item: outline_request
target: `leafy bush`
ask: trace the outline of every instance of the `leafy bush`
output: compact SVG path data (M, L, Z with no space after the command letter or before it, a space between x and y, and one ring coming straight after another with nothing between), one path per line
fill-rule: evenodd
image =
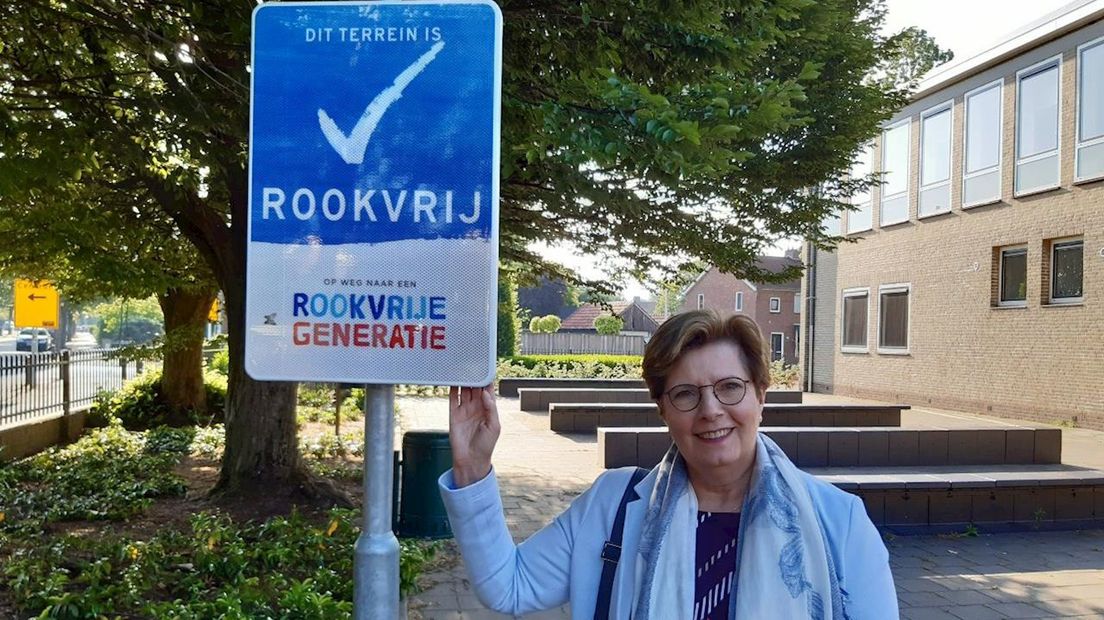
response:
M542 317L535 317L530 320L529 327L529 331L535 333L553 333L558 331L562 325L562 320L556 315L549 314Z
M184 482L171 472L181 455L186 432L157 433L151 443L145 434L128 432L117 423L106 428L94 430L69 446L56 448L8 465L0 470L0 511L7 515L0 528L29 528L32 532L46 522L74 520L118 520L140 513L157 497L178 496L185 492Z
M319 525L298 514L273 518L259 524L240 525L221 515L206 513L195 514L185 531L163 530L146 541L117 537L96 540L72 536L59 537L48 544L29 544L15 551L3 566L3 582L23 614L51 618L143 617L188 619L227 618L307 618L323 620L348 618L352 611L353 546L359 533L355 511L335 510ZM439 543L400 540L400 592L405 596L417 591L417 577L435 554Z
M792 365L788 365L782 360L775 360L770 366L771 386L775 388L796 388L799 381L799 367Z
M207 369L213 372L220 374L224 376L228 376L229 370L229 355L228 350L221 350L214 354L207 363Z
M642 357L630 355L578 354L574 355L538 355L518 356L500 359L498 363L497 377L595 378L641 378Z
M620 333L624 325L624 321L620 318L609 314L602 314L595 318L593 324L598 334L605 335L615 335Z
M152 368L125 384L121 389L114 392L100 392L88 415L87 423L91 426L104 426L114 419L120 420L125 428L132 430L143 430L164 425L172 413L161 392L161 370ZM208 370L204 374L208 412L204 417L194 413L190 414L190 421L197 425L208 425L222 422L227 390L227 376Z

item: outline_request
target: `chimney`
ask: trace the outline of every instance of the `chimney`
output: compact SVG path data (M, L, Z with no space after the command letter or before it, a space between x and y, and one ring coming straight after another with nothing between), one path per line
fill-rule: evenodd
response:
M800 260L800 248L792 248L784 251L784 257L789 258L796 260Z

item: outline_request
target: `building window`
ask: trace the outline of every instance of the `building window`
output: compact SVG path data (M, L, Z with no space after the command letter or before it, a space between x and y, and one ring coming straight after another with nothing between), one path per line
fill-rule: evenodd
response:
M777 297L771 297L769 301L769 311L772 313L781 313L781 299Z
M780 332L773 332L770 334L771 362L783 359L784 355L784 334Z
M743 311L744 297L743 292L737 292L735 295L735 311L739 312Z
M952 102L947 102L921 114L921 129L920 186L918 210L918 217L950 212L951 208L950 184L953 113Z
M965 147L962 207L986 204L1001 200L1001 169L1003 97L1001 80L996 81L965 94Z
M909 349L909 325L910 285L906 284L883 285L879 289L878 342L878 352L883 353L907 353Z
M1015 191L1019 195L1056 188L1060 184L1059 131L1060 89L1060 56L1017 73L1018 91L1016 134L1017 138L1016 151Z
M802 310L802 300L800 294L795 294L794 299L794 314L801 314Z
M1025 306L1027 295L1026 287L1027 259L1027 248L1023 246L1001 249L999 254L998 305L1003 306Z
M826 216L822 221L822 228L825 234L831 236L839 236L842 231L842 217L839 213L834 213Z
M697 309L701 310L705 308L704 298L704 294L698 294L697 297Z
M852 202L858 209L848 213L847 220L847 234L865 231L872 229L872 190L868 186L852 195ZM873 173L873 145L871 144L863 148L851 169L850 178L855 179L865 179Z
M1078 48L1078 119L1075 180L1080 181L1099 178L1104 175L1104 39L1098 39Z
M841 342L841 347L844 352L867 352L867 332L869 289L868 288L843 290Z
M1083 266L1084 244L1083 240L1069 240L1065 241L1056 241L1051 244L1049 290L1050 288L1050 303L1058 304L1065 303L1076 303L1082 301L1083 295Z
M880 205L880 226L886 226L907 221L909 217L909 197L908 193L909 181L910 131L910 119L906 119L896 125L885 130L882 135L882 166L883 176L882 195Z

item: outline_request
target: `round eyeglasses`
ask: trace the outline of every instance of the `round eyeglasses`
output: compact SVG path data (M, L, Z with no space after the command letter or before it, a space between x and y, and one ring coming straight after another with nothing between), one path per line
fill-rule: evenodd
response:
M701 389L706 388L711 388L715 397L722 405L735 405L740 403L746 395L748 380L737 377L726 377L712 384L699 385L687 384L676 385L665 393L668 399L677 410L687 412L694 410L700 403L701 397Z

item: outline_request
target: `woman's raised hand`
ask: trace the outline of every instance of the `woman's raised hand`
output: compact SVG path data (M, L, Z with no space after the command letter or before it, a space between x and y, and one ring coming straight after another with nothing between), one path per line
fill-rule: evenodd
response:
M450 425L449 434L453 465L453 478L457 487L464 487L482 479L490 472L492 454L501 431L492 384L482 388L452 387L449 392L450 414Z

